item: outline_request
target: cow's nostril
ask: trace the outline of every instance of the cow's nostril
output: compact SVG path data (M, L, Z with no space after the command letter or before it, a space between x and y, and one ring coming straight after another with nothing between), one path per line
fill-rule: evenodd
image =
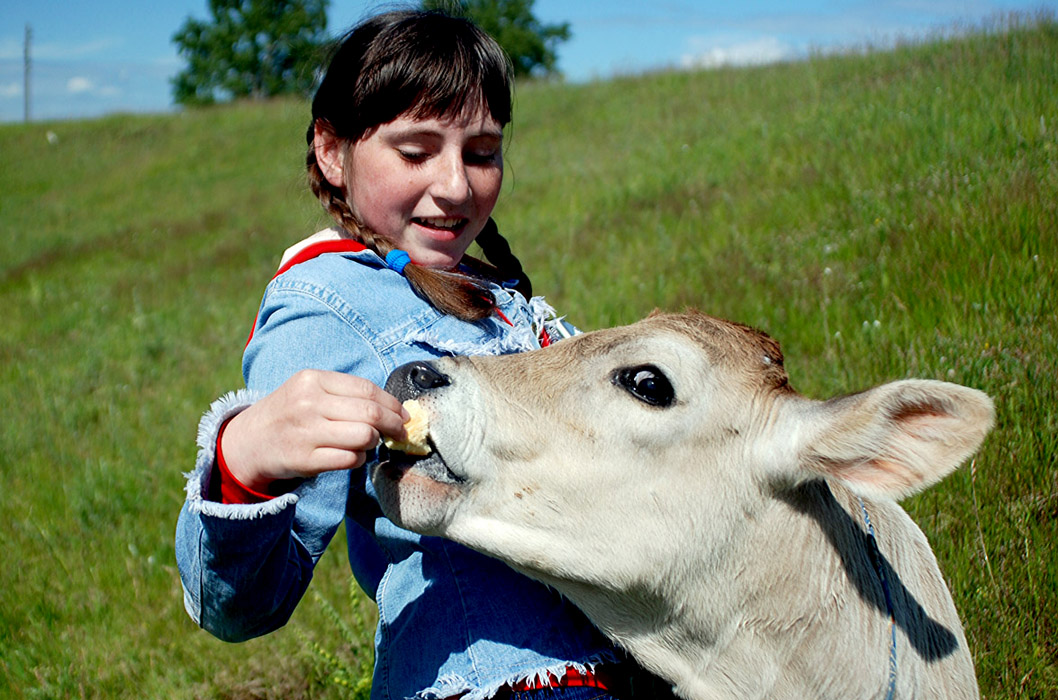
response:
M449 378L439 372L431 366L425 363L417 363L409 370L408 377L413 386L420 390L426 391L446 386L450 384Z

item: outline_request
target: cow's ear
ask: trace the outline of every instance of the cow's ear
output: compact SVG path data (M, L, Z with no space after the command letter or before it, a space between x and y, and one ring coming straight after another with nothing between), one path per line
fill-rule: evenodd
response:
M803 441L799 446L800 469L843 483L860 495L898 500L929 487L953 471L977 450L995 421L992 400L980 391L949 383L926 380L904 380L883 385L865 392L815 404L808 412L811 427L802 433Z

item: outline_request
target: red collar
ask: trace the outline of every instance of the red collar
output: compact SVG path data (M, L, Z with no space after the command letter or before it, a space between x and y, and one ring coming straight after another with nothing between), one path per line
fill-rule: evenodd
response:
M326 253L339 252L358 252L366 250L366 246L357 241L349 239L339 239L318 242L305 247L280 266L272 279L284 273L297 264L307 261Z
M327 253L342 252L358 252L366 250L366 246L357 241L349 239L338 239L318 242L305 247L280 266L272 278L273 280L281 275L296 265ZM258 318L256 315L244 348L248 346L253 337Z

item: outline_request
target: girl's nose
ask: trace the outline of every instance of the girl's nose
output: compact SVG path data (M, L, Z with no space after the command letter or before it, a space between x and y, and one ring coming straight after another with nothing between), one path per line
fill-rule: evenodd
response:
M435 180L431 193L436 197L454 203L461 203L469 199L471 195L471 188L462 154L452 154L440 159L441 168Z

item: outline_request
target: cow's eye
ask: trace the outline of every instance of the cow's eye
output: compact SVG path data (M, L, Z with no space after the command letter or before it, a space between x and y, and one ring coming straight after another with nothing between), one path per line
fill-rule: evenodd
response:
M664 408L673 404L675 400L675 392L670 382L658 368L650 365L643 365L616 370L613 381L638 399L650 405Z

